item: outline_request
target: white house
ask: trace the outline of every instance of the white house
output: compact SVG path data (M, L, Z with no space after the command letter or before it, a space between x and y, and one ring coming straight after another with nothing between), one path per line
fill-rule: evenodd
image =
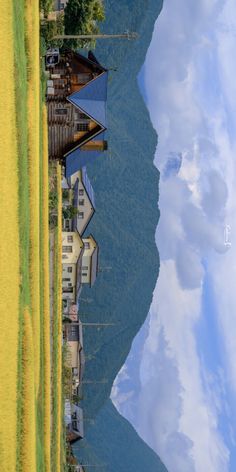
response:
M84 233L95 211L94 192L86 171L86 167L83 167L82 169L71 176L67 181L67 189L64 181L63 184L64 188L63 193L64 197L63 204L65 207L71 205L78 211L73 217L63 218L63 230L66 231L76 230L81 236Z
M84 244L78 232L62 232L62 281L63 303L64 310L69 309L69 306L71 303L76 301L77 293L79 291L81 284L81 277L82 259L84 248Z
M89 235L87 238L83 238L84 250L82 258L81 279L82 284L89 284L90 288L94 283L96 279L98 270L98 256L99 250L98 245L93 236Z

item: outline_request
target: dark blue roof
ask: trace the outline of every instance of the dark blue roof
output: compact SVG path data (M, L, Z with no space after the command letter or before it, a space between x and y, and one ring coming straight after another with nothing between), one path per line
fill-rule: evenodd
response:
M68 98L69 101L79 108L104 127L106 127L106 110L107 92L107 88L108 72L104 72L98 76L94 79L89 82L78 91L71 94Z
M103 154L103 151L84 151L79 148L77 148L69 154L66 158L66 178L68 178L83 167L92 162L100 155Z

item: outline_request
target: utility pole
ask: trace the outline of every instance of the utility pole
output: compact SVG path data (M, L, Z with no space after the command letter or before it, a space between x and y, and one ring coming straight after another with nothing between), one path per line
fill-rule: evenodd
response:
M102 380L82 380L81 383L84 384L104 384L108 383L108 379L104 379Z
M135 32L131 32L127 31L121 34L92 34L86 35L88 34L74 35L57 35L52 38L56 40L63 39L67 40L66 39L70 40L71 39L84 40L89 39L93 40L102 39L126 39L130 40L138 38L138 34Z
M95 326L99 327L114 326L117 324L115 323L97 323L89 322L87 323L81 322L82 326L90 326L97 327Z
M79 470L78 466L83 467L87 467L87 468L89 467L102 468L106 467L106 464L99 465L97 464L76 464L78 465L74 464L67 464L71 467L69 468L75 468L75 470ZM75 447L76 446L72 447L75 448Z

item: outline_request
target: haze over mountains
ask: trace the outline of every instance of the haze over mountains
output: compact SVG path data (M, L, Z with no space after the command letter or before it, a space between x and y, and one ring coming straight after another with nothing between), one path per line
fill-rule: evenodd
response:
M85 385L83 391L83 405L87 422L85 426L86 440L80 442L75 448L79 458L85 463L96 461L108 472L120 471L139 472L146 470L150 472L163 472L167 470L158 457L138 436L133 428L117 411L109 399L112 385L128 354L134 337L144 322L148 312L159 269L158 255L155 243L155 232L159 216L157 203L159 174L153 164L153 160L157 139L137 84L137 75L144 61L146 52L151 39L154 23L162 7L162 1L152 0L123 0L119 2L106 0L106 21L103 27L104 31L118 33L126 30L139 32L139 39L134 41L118 40L100 41L97 46L96 55L100 62L108 68L116 68L116 72L110 72L110 80L108 88L108 152L87 169L95 192L96 213L88 229L94 235L100 246L100 265L101 271L92 290L83 289L82 299L92 299L91 303L81 303L80 310L82 321L111 322L112 326L95 328L90 327L84 328L86 367L84 380L98 382Z

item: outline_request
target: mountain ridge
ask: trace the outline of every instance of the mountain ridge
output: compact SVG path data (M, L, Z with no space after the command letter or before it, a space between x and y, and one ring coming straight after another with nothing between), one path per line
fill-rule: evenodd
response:
M130 350L133 339L145 321L150 305L159 270L159 259L155 241L155 232L159 217L158 200L158 188L159 174L153 163L154 154L157 142L157 136L151 124L149 115L138 87L137 76L145 58L146 52L151 40L154 23L162 7L162 1L150 0L122 0L118 3L113 0L105 0L106 21L102 28L108 33L118 33L126 30L139 32L139 39L134 41L114 40L110 39L97 45L96 56L101 63L109 68L118 68L117 72L110 72L111 77L108 87L108 141L110 151L87 169L95 192L96 202L96 212L88 230L93 233L100 246L100 272L92 291L84 288L82 298L93 298L92 304L80 303L80 314L82 321L94 321L113 325L98 329L84 327L84 341L86 360L85 381L92 379L95 383L84 386L82 404L86 417L92 418L92 423L86 425L85 439L76 448L77 457L83 457L86 449L92 457L95 453L98 463L106 460L106 472L114 472L117 468L117 459L122 448L124 459L121 470L140 472L148 468L149 472L163 472L167 470L158 457L139 437L132 427L117 411L109 399L112 385ZM132 451L127 449L127 440L120 440L126 435L132 443ZM111 445L110 438L112 430L115 441ZM103 441L97 434L101 429ZM112 452L108 454L107 443ZM131 468L131 461L136 465ZM140 458L137 464L136 457Z

